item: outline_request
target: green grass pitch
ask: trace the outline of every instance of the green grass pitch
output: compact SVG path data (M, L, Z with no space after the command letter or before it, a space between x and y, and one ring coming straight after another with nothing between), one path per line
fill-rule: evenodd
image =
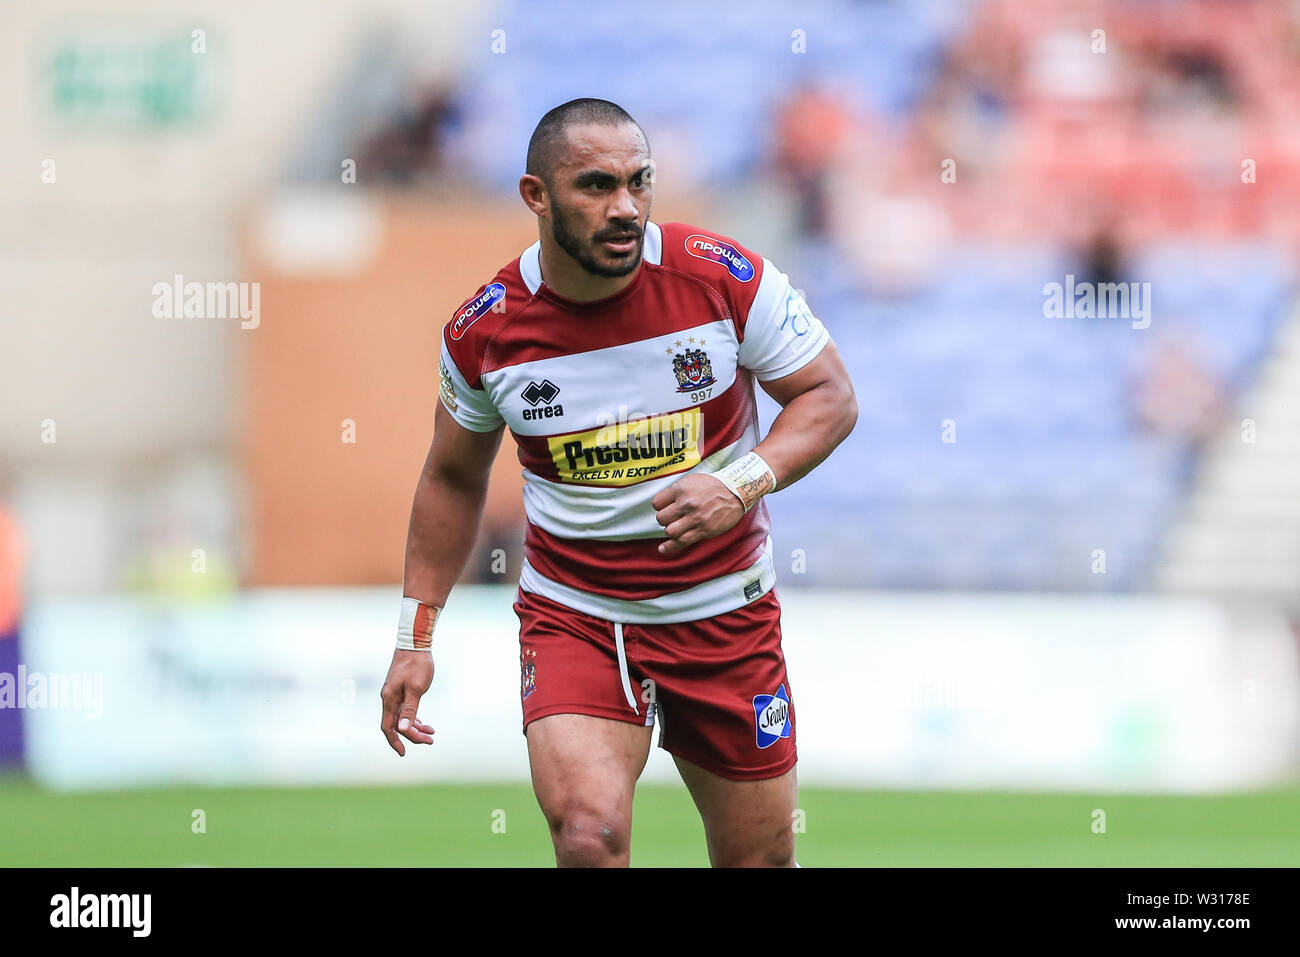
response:
M177 788L55 794L20 778L0 778L0 866L553 866L554 860L544 822L528 785L457 785L337 788ZM1172 796L800 789L805 830L798 837L798 859L806 866L1300 866L1300 785L1278 790L1218 796ZM642 785L635 800L632 858L633 866L707 866L702 827L685 787ZM1106 811L1106 833L1093 834L1093 809ZM192 832L193 811L203 810L207 833Z

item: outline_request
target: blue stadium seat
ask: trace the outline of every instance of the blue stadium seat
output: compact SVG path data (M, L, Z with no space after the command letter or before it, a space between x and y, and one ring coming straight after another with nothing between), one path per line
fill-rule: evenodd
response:
M1232 395L1247 386L1268 350L1295 281L1284 251L1268 244L1170 243L1137 252L1127 269L1132 280L1152 283L1152 324L1142 331L1122 319L1063 319L1043 315L1043 285L1080 271L1068 251L1045 247L961 246L945 251L941 272L926 288L894 300L873 296L829 242L809 242L786 265L834 336L854 377L861 411L856 429L824 467L769 500L780 555L802 547L809 556L803 582L863 586L1123 589L1141 586L1190 479L1194 450L1138 431L1133 387L1167 336L1198 350ZM790 4L764 0L740 6L667 0L629 30L618 18L591 17L589 3L564 0L548 5L551 23L539 18L534 5L515 0L502 6L495 18L508 32L509 55L479 54L461 94L464 122L450 144L466 170L492 187L513 191L523 157L501 144L524 142L541 112L574 95L606 96L690 149L705 180L728 180L755 172L768 150L772 111L799 80L831 84L846 101L889 117L913 110L941 62L944 45L971 8L909 0ZM1094 575L1089 558L1097 547L1107 550L1107 574ZM768 425L779 410L760 390L761 420ZM804 29L808 53L791 53L791 30ZM945 420L955 422L957 442L941 441Z

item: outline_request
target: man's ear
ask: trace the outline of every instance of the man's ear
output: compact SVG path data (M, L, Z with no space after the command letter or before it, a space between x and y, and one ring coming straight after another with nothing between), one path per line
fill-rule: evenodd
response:
M533 213L539 216L547 215L548 210L548 199L545 185L539 176L524 173L519 182L519 191L523 200Z

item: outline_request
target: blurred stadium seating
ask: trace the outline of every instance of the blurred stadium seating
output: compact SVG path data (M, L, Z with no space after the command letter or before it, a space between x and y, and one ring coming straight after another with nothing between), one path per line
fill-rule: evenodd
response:
M74 567L33 555L33 592L124 584L123 567L148 568L160 537L208 539L243 583L384 582L396 575L410 481L397 462L349 474L329 466L316 499L273 488L311 450L286 440L271 408L296 409L301 388L354 412L373 391L357 365L325 382L309 367L278 403L274 384L303 349L338 368L368 346L352 312L370 296L394 319L382 335L418 342L485 278L481 264L446 255L457 230L480 221L478 245L508 252L527 243L530 224L512 199L528 134L543 111L574 95L602 95L624 104L648 130L661 173L657 216L700 218L769 256L793 276L840 343L860 393L861 422L830 464L770 501L781 552L805 551L807 584L874 587L1123 590L1179 586L1158 572L1190 534L1181 526L1208 448L1242 418L1294 298L1300 192L1299 89L1295 16L1268 2L1171 4L958 2L823 0L798 7L767 0L736 9L671 0L634 24L589 16L577 0L536 6L512 0L483 7L445 3L435 14L402 5L349 35L342 20L321 22L322 40L297 52L297 78L266 109L296 118L285 134L243 106L261 95L257 83L218 64L197 86L232 85L229 132L192 119L204 147L162 187L128 172L132 207L155 211L156 239L129 229L101 298L133 336L122 380L140 382L148 364L194 366L201 340L216 357L165 410L136 387L122 411L136 431L99 426L104 448L76 478L11 430L6 439L24 519L57 536L61 516L80 509L94 541ZM129 310L142 276L241 268L262 275L270 305L359 331L324 340L305 323L284 324L279 347L251 335L234 345L221 331L148 333ZM353 243L349 311L337 311L346 272L329 265L289 269L257 239L279 229L282 196L313 186L295 237L357 231L358 215L333 216L341 156L358 158L358 186L388 238L424 229L444 262L413 295L388 293L401 271L365 270L374 257L397 263L392 244ZM1152 324L1044 317L1044 286L1071 275L1151 284ZM172 214L195 181L210 181L212 217L241 207L246 225L221 248L181 239ZM364 496L376 504L370 524L344 525L296 575L272 559L346 518L322 516L330 501ZM517 566L522 515L507 468L498 477L483 548L503 547ZM419 443L429 423L425 392L398 399L390 448ZM204 157L238 139L247 153L282 160L212 181ZM1269 593L1290 603L1300 583L1300 524L1285 518L1296 539ZM41 286L14 270L15 309L37 310ZM118 229L114 206L77 218L96 235ZM120 145L122 169L148 168L149 142ZM185 461L150 472L136 464L162 447ZM241 366L252 371L241 406L226 384ZM77 103L93 102L93 70L57 81L86 87ZM19 389L56 367L11 370ZM85 298L58 307L76 329ZM73 412L94 402L87 392L64 400ZM255 14L235 4L231 30ZM109 485L129 501L107 506ZM221 451L238 440L243 462Z
M806 550L808 583L897 588L1130 589L1147 587L1196 475L1197 448L1219 419L1181 430L1142 420L1141 381L1172 342L1222 398L1211 411L1233 406L1257 374L1294 293L1295 223L1273 202L1293 190L1300 164L1290 133L1297 68L1279 36L1285 21L1265 4L1195 4L1178 14L1170 4L1037 4L1032 12L1007 3L935 5L901 2L808 4L793 19L784 3L755 3L741 11L671 2L633 31L616 20L588 19L577 1L554 4L542 19L525 3L505 3L495 12L506 53L484 46L465 68L445 132L445 164L487 188L510 194L518 180L521 149L540 113L570 97L597 93L624 104L650 132L669 190L675 173L697 188L745 193L745 184L781 176L780 110L803 89L832 95L850 128L845 149L814 155L799 172L822 179L820 201L859 221L879 211L865 194L911 196L950 223L952 238L925 250L931 261L899 282L852 248L856 227L804 230L782 237L783 261L840 343L860 392L862 415L857 430L826 467L771 502L781 551ZM1119 320L1050 320L1043 315L1043 285L1086 270L1088 231L1111 232L1123 251L1112 279L1150 283L1154 320L1147 330ZM1200 142L1208 116L1251 131L1242 148L1271 158L1266 185L1240 183L1240 157ZM1111 26L1108 52L1095 52L1082 22ZM940 160L954 155L962 189L939 183ZM987 115L982 142L973 143L962 127ZM1106 551L1106 575L1095 573L1093 549ZM939 442L944 422L954 423L956 441ZM908 243L906 231L881 241Z

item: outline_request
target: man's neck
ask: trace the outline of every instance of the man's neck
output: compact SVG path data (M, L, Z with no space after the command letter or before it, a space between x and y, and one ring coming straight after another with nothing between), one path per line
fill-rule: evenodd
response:
M543 281L558 295L576 302L591 302L612 296L628 286L634 280L642 265L641 261L628 275L614 277L599 276L589 272L551 240L543 238L540 246L539 264Z

